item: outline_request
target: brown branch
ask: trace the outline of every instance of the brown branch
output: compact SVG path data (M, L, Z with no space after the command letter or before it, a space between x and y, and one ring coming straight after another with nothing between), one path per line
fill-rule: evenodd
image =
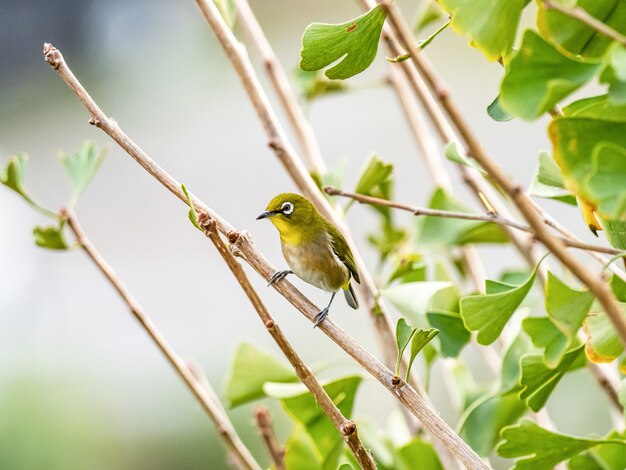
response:
M74 214L69 210L63 210L61 214L76 238L77 242L111 284L128 307L131 313L136 319L190 390L215 426L229 453L234 459L238 468L260 470L261 468L240 439L218 400L206 390L191 370L169 345L148 316L124 285L113 270L95 248L87 237Z
M312 128L305 116L296 96L293 91L288 78L249 5L247 0L235 0L237 11L237 21L246 31L253 45L257 50L262 59L263 65L274 89L279 98L282 105L285 110L290 124L298 141L300 149L310 171L314 171L321 175L326 172L325 166L318 143Z
M423 399L412 386L401 381L394 380L394 373L337 325L331 318L327 318L318 328L361 365L410 411L430 433L442 442L468 469L483 469L490 468L477 455ZM105 132L141 166L167 189L186 205L187 199L178 182L157 164L121 130L115 121L105 115L93 100L68 67L59 51L50 44L44 44L44 56L46 60L76 95L91 115L90 122ZM238 232L226 221L195 196L190 194L192 202L198 211L205 212L215 221L220 232L228 236L230 241L238 249L237 254L249 264L263 279L268 280L276 271L256 248L246 233ZM272 286L305 316L312 323L319 309L285 279Z
M524 232L534 234L534 230L530 227L506 218L497 213L493 212L488 214L475 214L416 207L401 203L345 191L337 188L327 186L323 190L330 195L346 197L354 200L360 203L379 206L384 206L409 212L416 216L428 216L469 220L481 221L493 223L503 226L507 226ZM567 246L588 251L617 255L622 254L626 255L626 251L602 246L589 244L575 239L571 239L567 237L556 237L560 240Z
M380 299L376 285L343 220L328 202L304 167L288 140L262 87L243 45L238 41L224 21L216 6L212 0L195 0L236 71L267 135L269 144L296 185L331 222L342 232L351 248L362 281L359 288L364 303L368 308L372 322L384 355L385 363L391 367L395 362L396 353L394 327L391 317Z
M198 217L198 221L206 236L210 238L253 306L265 327L294 369L297 376L312 394L319 405L331 421L354 455L361 467L367 470L376 469L376 465L372 457L364 447L358 435L356 424L352 421L346 419L308 367L294 349L261 300L258 294L251 284L241 265L235 258L223 241L217 230L215 221L211 219L209 213L201 212Z
M467 153L481 165L493 181L504 190L534 231L537 238L594 294L611 320L623 344L626 345L626 320L616 299L609 287L602 277L589 272L586 266L569 253L564 242L550 233L521 186L510 179L483 149L478 140L447 91L442 81L435 73L433 68L415 46L413 37L410 29L402 17L396 4L387 0L377 0L387 9L390 22L401 43L411 54L411 59L418 69L450 119L460 134L467 147Z
M272 417L267 407L260 405L255 409L254 413L255 421L270 455L272 461L276 470L285 470L284 456L285 451L279 443L277 439L273 428Z
M542 3L546 10L554 10L585 24L601 34L626 46L626 36L623 35L603 22L594 17L581 7L577 6L573 8L569 8L551 0L542 0Z

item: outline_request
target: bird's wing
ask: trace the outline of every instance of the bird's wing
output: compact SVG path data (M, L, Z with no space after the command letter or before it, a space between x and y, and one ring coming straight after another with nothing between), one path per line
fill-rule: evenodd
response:
M333 252L346 266L348 268L356 282L360 284L360 279L354 259L348 244L338 229L329 224L327 229Z

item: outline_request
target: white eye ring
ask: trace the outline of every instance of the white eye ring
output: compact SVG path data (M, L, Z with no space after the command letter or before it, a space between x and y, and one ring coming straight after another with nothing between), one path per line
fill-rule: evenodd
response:
M289 202L286 202L282 204L281 208L281 212L286 215L291 215L294 209L294 205L293 204Z

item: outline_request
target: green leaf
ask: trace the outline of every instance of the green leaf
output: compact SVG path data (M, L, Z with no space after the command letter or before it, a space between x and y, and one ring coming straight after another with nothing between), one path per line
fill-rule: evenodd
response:
M323 470L323 459L310 436L305 430L303 426L295 426L292 433L285 446L285 464L286 468L298 468L304 470Z
M443 282L433 281L431 282L412 282L391 286L381 291L381 295L387 300L405 316L415 324L419 324L429 308L434 295L440 291L453 285L448 282Z
M57 214L42 207L33 200L28 194L24 186L25 173L28 157L25 153L20 153L9 158L4 168L0 169L0 182L17 193L32 207L44 215L57 219L59 218Z
M506 122L515 118L508 113L501 107L500 102L500 95L498 95L487 108L487 112L490 117L495 121L500 122Z
M521 362L521 374L520 383L522 390L520 394L520 398L526 401L527 406L536 412L540 410L545 404L550 395L564 374L568 372L585 366L586 362L584 352L584 347L581 345L566 353L555 368L549 368L545 362L542 354L529 354L522 357Z
M623 444L613 443L599 444L591 450L587 452L597 462L601 465L602 470L622 470L626 468L626 453L624 450ZM614 439L624 441L626 441L626 432L619 433L613 430L607 437L609 439Z
M539 165L529 191L530 195L543 198L548 198L558 200L572 205L576 205L576 199L569 190L565 188L564 178L557 164L547 152L543 151L539 153Z
M503 243L509 241L500 227L494 223L443 217L423 216L418 218L418 245L426 247L443 247L448 251L450 245L461 245L469 243ZM471 213L471 211L447 194L442 188L437 188L433 194L429 204L429 208L450 211Z
M588 358L595 363L608 363L613 361L623 353L624 348L620 338L613 326L612 322L605 312L592 312L586 320L584 324L584 329L586 334L589 339L586 345L585 351ZM626 314L625 304L621 303L622 311Z
M497 448L498 455L507 458L523 457L515 462L514 470L534 470L551 469L559 463L595 446L606 443L618 443L623 446L626 442L615 439L580 438L552 432L540 427L528 419L522 419L519 424L505 428L502 432L503 441Z
M587 290L577 290L570 287L549 271L546 286L546 310L558 328L571 340L575 338L585 319L589 311L594 300L594 296Z
M626 104L626 48L616 44L606 58L607 64L600 77L600 82L609 84L609 99L613 104L620 105Z
M182 183L181 188L187 200L188 205L190 208L188 212L188 217L191 223L199 230L204 231L199 225L198 220L198 215L188 192L185 185Z
M396 451L396 456L394 468L397 470L414 470L419 461L419 470L443 470L443 467L435 450L432 444L418 437L416 437L406 444L400 447Z
M612 275L610 281L611 288L617 299L621 302L626 302L626 282L616 275Z
M431 326L439 330L438 340L440 345L439 349L443 357L457 357L465 345L469 343L471 336L470 332L466 329L462 319L458 313L439 310L432 310L427 312L427 319Z
M317 71L311 72L302 70L298 68L295 77L295 82L301 96L302 95L307 102L313 101L314 99L325 95L337 93L345 91L349 89L346 83L334 80L328 80L321 71Z
M413 30L414 34L417 34L430 25L440 19L444 17L445 13L439 4L434 0L426 0L420 3L416 14L415 25Z
M416 329L411 342L410 357L406 373L406 377L405 379L408 383L411 368L414 361L416 357L419 353L440 331L434 328L427 329L429 330L421 329Z
M235 24L237 12L236 6L234 0L213 0L224 20L231 30Z
M399 369L402 357L405 350L416 331L416 329L407 324L406 320L404 318L400 318L396 325L397 358L395 372L396 377L399 373Z
M79 150L71 156L60 152L58 156L64 168L70 179L72 190L69 206L71 207L75 206L79 198L94 177L104 160L106 150L99 151L95 142L89 141L85 141Z
M520 305L532 287L540 261L525 282L519 286L513 286L493 281L486 281L486 295L472 295L464 297L460 300L460 313L467 328L472 331L478 331L477 342L483 345L491 344L498 338L507 322Z
M600 68L601 64L576 57L567 57L552 46L531 30L527 30L524 35L522 44L519 51L507 65L505 75L501 84L500 103L504 110L511 114L527 120L533 120L542 115L567 96L590 80Z
M264 397L265 393L263 387L266 382L294 382L298 380L294 372L289 366L278 360L272 355L264 352L249 343L243 343L237 348L226 387L226 398L231 408Z
M33 229L33 236L34 236L36 245L45 248L57 250L65 250L69 248L64 236L63 229L64 223L62 223L58 226L43 227L37 226Z
M522 11L526 4L525 0L440 0L441 6L452 15L452 29L470 38L470 44L483 52L488 59L493 61L508 56L513 46L518 25Z
M394 261L393 269L388 279L387 286L397 280L399 283L416 282L421 282L426 281L426 274L427 264L422 255L415 253L401 255L396 259Z
M303 392L297 390L303 388L298 385L294 387L290 385L286 386L282 384L282 388L290 388L297 392L286 397L284 393L276 394L272 393L272 388L269 383L264 389L267 394L280 399L283 407L287 413L293 420L302 425L311 438L319 454L325 458L333 453L338 446L343 446L343 439L310 392L306 388ZM356 393L362 380L362 376L349 376L329 381L323 382L323 388L344 416L350 418L353 409ZM331 466L325 468L336 468L336 460ZM329 461L324 464L329 465Z
M600 143L594 147L592 158L592 171L583 182L584 191L596 205L595 212L602 218L626 220L626 151L620 146L610 143Z
M366 164L362 172L356 185L355 192L359 194L372 195L373 191L389 180L393 171L393 164L384 162L376 155L372 155Z
M544 358L548 367L556 367L570 346L571 341L553 322L549 317L528 317L523 320L522 325L524 330L532 340L534 346L540 349L544 349Z
M548 40L561 46L572 54L587 57L600 57L604 55L613 41L577 19L571 18L555 10L546 9L542 2L538 2L539 6L537 17L537 24L540 34ZM622 0L579 0L574 4L622 34L626 34L626 3Z
M347 79L367 69L373 61L377 52L379 39L386 16L386 11L383 6L378 5L371 10L353 20L340 24L313 23L306 28L302 40L302 44L300 68L306 71L314 71L319 70L339 60L339 63L324 72L329 79Z

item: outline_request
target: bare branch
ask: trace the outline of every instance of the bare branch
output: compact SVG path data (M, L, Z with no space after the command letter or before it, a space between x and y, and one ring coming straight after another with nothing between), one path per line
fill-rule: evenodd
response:
M438 414L429 407L412 386L401 381L395 381L393 372L344 331L328 317L318 328L361 365L411 412L433 436L442 441L447 448L469 469L485 469L490 468L477 455L450 427ZM72 90L87 109L91 115L90 123L95 124L107 134L151 175L186 205L187 199L178 182L157 164L121 130L115 121L105 115L89 95L68 67L59 51L50 44L44 44L44 56L46 60ZM206 212L216 223L220 232L227 236L237 250L237 255L243 259L259 274L267 281L276 271L256 248L247 234L238 231L194 195L190 195L192 201L198 211ZM311 323L320 310L287 281L283 281L273 284L274 289L300 311Z
M216 223L210 217L208 213L200 212L198 220L199 224L215 246L253 306L261 320L272 337L294 369L297 376L312 394L319 405L331 421L348 446L363 469L369 470L376 469L376 465L372 457L364 447L358 435L356 424L352 421L346 419L308 367L299 356L287 339L278 325L268 311L250 282L243 269L223 241L216 228Z
M533 229L526 225L520 224L512 220L506 218L494 212L487 214L475 214L416 207L392 201L359 194L345 191L332 187L325 187L324 191L330 195L347 197L360 203L381 206L385 206L409 212L416 216L428 216L480 221L495 223L502 226L507 226L528 233L534 234ZM615 255L622 255L626 256L626 251L602 246L589 244L575 239L571 239L567 237L556 237L560 240L567 246L593 252L605 253Z
M78 243L111 284L128 307L130 311L193 394L215 426L229 453L234 459L238 468L260 470L261 468L240 439L218 400L206 390L191 370L166 341L151 320L104 259L90 242L74 214L69 210L64 210L61 214L66 220Z
M267 448L272 461L276 470L285 470L284 455L285 451L280 445L274 432L271 415L267 407L260 405L255 409L254 414L255 420Z
M577 6L573 8L569 8L551 0L542 0L544 7L548 10L554 10L585 24L601 34L626 46L626 36L623 35L603 22L594 17L581 7Z

